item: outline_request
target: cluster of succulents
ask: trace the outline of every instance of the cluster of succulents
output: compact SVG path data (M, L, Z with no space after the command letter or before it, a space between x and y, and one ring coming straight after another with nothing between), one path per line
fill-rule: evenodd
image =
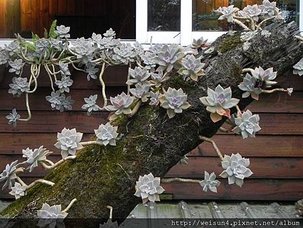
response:
M243 82L240 83L238 87L243 91L242 98L246 98L250 96L254 99L257 100L259 99L259 95L266 89L273 87L271 86L277 84L277 82L273 81L277 76L277 72L273 71L273 68L269 68L265 70L261 67L257 67L253 70L251 68L250 73L246 73L245 78L244 76Z
M246 178L252 175L253 174L251 170L247 167L250 165L250 160L242 157L239 153L235 154L230 155L232 156L226 155L225 155L221 163L224 170L220 175L220 176L224 178L228 178L228 183L231 184L235 184L241 187L242 186L244 182L244 178Z
M248 5L241 10L233 5L218 8L215 12L221 15L217 20L226 20L230 23L235 23L237 24L246 30L257 30L262 28L266 21L274 19L283 19L280 10L276 6L276 2L271 2L268 0L263 0L262 4L258 5L256 4L252 5Z
M142 176L139 176L139 178L137 182L135 187L136 189L135 196L142 198L143 203L147 203L149 201L151 202L160 201L159 194L163 193L165 190L160 185L160 178L158 177L154 177L152 173L150 173L150 174Z
M203 97L200 98L200 101L206 106L206 110L211 113L210 116L213 122L217 122L221 120L223 115L224 116L230 118L231 116L230 108L234 107L239 103L239 99L233 98L232 97L232 91L230 87L224 89L220 84L213 90L210 88L207 89L207 96Z

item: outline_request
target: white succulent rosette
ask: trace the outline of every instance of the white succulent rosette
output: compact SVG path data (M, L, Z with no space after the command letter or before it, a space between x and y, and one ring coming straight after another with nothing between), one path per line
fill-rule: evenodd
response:
M234 120L236 127L232 130L236 133L238 133L242 135L243 139L250 137L255 137L255 135L259 130L260 132L261 128L259 125L260 118L258 114L254 114L254 116L250 110L248 110L243 113L237 116Z
M116 126L112 126L109 122L105 124L106 125L101 124L98 129L94 130L96 135L97 139L96 141L106 146L106 145L110 144L108 145L116 146L116 140L118 136L117 129L119 128Z
M136 187L135 185L136 191L134 195L142 198L143 203L147 203L149 201L151 202L160 201L159 194L161 194L165 191L163 187L161 186L160 185L160 178L158 177L154 177L152 173L150 173L150 174L142 176L139 176L139 180L136 183Z
M224 178L228 178L228 184L235 184L241 187L242 186L244 182L244 178L251 176L253 173L248 167L250 164L250 160L242 157L239 153L235 154L230 155L232 156L226 155L225 155L221 163L222 166L224 170L220 175L220 176Z
M111 105L106 106L105 109L108 111L114 111L116 115L124 114L127 115L131 114L131 106L133 103L135 99L135 98L122 92L121 94L116 96L117 97L110 97L110 99Z
M177 90L169 87L168 89L160 98L161 107L167 109L167 114L169 118L173 118L174 117L176 113L181 113L184 111L183 110L187 109L191 106L187 101L187 96L183 91L181 88Z
M204 173L204 180L200 181L199 183L203 189L203 191L207 192L209 189L212 193L213 192L217 193L217 188L220 184L220 181L216 180L216 176L214 172L213 171L210 175L206 170Z

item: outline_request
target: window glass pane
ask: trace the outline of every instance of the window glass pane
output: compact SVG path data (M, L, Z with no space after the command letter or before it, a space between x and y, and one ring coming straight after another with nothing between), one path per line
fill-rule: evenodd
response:
M228 24L225 20L221 21L217 21L219 15L213 12L220 7L231 5L234 5L242 10L246 5L262 4L263 0L193 0L193 31L203 31L207 30L226 31L230 29L235 29L234 25ZM286 19L287 21L296 20L298 23L299 7L299 0L276 0L277 6L281 10L282 14Z
M58 24L63 24L71 27L71 37L75 38L83 36L88 37L94 32L97 33L103 33L111 27L115 30L119 38L124 38L135 39L135 8L136 0L0 0L0 37L14 37L14 33L19 33L25 37L30 37L32 31L40 36L43 36L44 28L49 28L51 23L54 19L58 19Z
M148 30L151 31L180 31L180 17L181 7L180 0L148 0Z

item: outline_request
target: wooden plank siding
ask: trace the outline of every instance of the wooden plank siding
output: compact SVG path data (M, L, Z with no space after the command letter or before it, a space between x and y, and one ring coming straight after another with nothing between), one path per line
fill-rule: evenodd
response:
M196 184L171 183L164 185L167 194L171 194L173 199L196 200L200 199L205 200L266 200L291 201L303 198L303 178L302 174L303 168L303 81L301 77L290 75L290 76L278 79L281 85L287 87L294 85L295 90L291 98L283 93L276 93L261 97L259 102L252 103L248 108L254 112L260 114L262 130L257 137L244 140L239 136L219 132L214 138L224 154L239 153L251 159L251 168L254 173L241 188L237 186L230 186L226 184L226 180L220 179L222 183L217 194L203 192L200 186ZM57 131L61 131L63 127L74 128L84 133L84 139L88 140L93 137L93 129L97 128L100 123L105 123L108 113L102 112L95 113L91 116L87 116L85 111L81 110L83 103L83 98L93 94L100 94L100 87L96 80L88 81L83 73L73 72L74 84L71 91L72 98L76 101L72 111L64 112L52 111L45 97L50 91L47 77L41 76L42 81L37 93L30 96L33 118L30 123L19 123L17 128L8 125L5 116L15 106L21 113L25 115L24 97L14 98L7 92L12 76L6 71L5 77L0 84L0 95L1 99L0 110L0 169L13 160L21 159L21 151L27 147L34 148L43 145L55 152L50 157L57 161L60 157L60 153L54 146ZM222 172L219 160L210 144L204 143L189 153L189 165L183 165L177 164L168 172L166 177L179 177L199 179L203 179L204 170L218 174ZM108 85L107 92L112 96L125 90L125 83L127 72L127 67L111 67L106 70L105 79ZM23 174L24 180L28 182L36 178L42 177L46 172L39 168L32 173ZM7 193L0 193L0 198L11 198ZM102 104L101 94L98 103Z

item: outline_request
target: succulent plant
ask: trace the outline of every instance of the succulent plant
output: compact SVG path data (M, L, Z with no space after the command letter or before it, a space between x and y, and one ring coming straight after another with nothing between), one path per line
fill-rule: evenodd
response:
M101 109L102 108L98 106L96 102L98 97L98 95L96 94L94 95L92 95L87 98L84 98L85 103L82 107L82 109L87 110L87 114L90 115L94 111L100 111Z
M70 155L75 155L77 150L82 149L83 147L80 143L82 139L83 135L83 133L81 133L77 132L75 128L73 129L68 129L64 128L61 132L62 133L57 133L57 142L54 146L61 150L61 154L63 159L67 157L70 153Z
M46 100L50 103L52 108L61 111L59 112L63 112L65 110L72 110L72 105L74 102L69 95L67 98L64 93L63 95L60 91L54 91L56 92L52 92L50 96L46 96Z
M259 98L259 94L263 93L262 92L262 89L259 87L254 87L258 84L256 79L254 77L247 73L244 78L243 81L238 86L244 93L242 94L242 98L246 98L250 96L255 99L258 100Z
M262 11L260 7L256 4L254 5L248 5L244 8L242 9L244 10L239 11L238 14L242 17L252 18L255 22L259 21L259 16L261 15Z
M155 71L151 72L151 80L149 81L153 87L159 88L162 84L164 82L168 80L169 78L166 73L165 75L162 70L157 70L159 71Z
M20 183L16 182L15 181L15 185L12 187L10 192L8 193L11 195L15 197L15 199L18 199L26 195L26 191L27 187L26 186L22 186Z
M234 20L234 14L239 10L236 6L235 8L234 5L231 5L227 7L220 7L216 10L214 11L220 14L222 14L218 19L218 20L222 20L227 19L228 22L232 23Z
M160 102L160 93L158 92L149 92L149 98L150 100L149 105L154 106L158 106Z
M64 38L69 39L70 37L70 33L69 35L70 29L70 27L67 27L63 25L58 26L56 27L56 31L55 31L60 38Z
M10 90L9 88L8 93L12 94L13 95L18 97L22 95L22 93L30 91L29 90L29 84L27 80L27 78L17 77L13 77L12 79L12 83L9 84Z
M207 97L201 97L200 100L206 107L206 110L210 112L210 116L213 122L216 122L221 120L223 115L229 118L230 118L230 108L234 107L235 106L239 103L239 99L233 98L232 97L232 92L230 87L229 87L225 89L219 84L215 89L216 90L213 90L209 88L207 90Z
M136 187L135 185L136 191L134 195L142 198L143 203L147 203L149 201L151 202L160 201L159 194L162 194L165 190L160 185L160 178L158 177L154 177L152 173L150 173L150 174L142 176L139 176L139 180L137 181L136 182Z
M60 72L62 76L69 76L71 75L68 64L66 63L64 63L60 61L59 64Z
M63 75L61 79L62 80L58 80L54 83L58 86L60 93L64 93L65 92L69 93L70 91L70 86L72 86L73 82L73 80L68 76Z
M135 88L130 89L130 93L137 98L142 100L142 102L147 102L148 100L149 93L150 89L150 86L148 84L144 84L138 83L135 85Z
M90 81L90 79L97 79L97 74L99 71L99 69L96 64L94 64L90 62L88 62L85 67L86 67L85 70L85 71L87 74L87 80Z
M17 112L15 108L14 108L10 114L6 116L6 119L8 119L8 124L12 124L15 128L17 126L17 122L20 118L21 117Z
M4 49L2 48L0 48L0 65L2 65L6 64L9 60L10 59L9 56L8 52Z
M160 98L161 107L167 109L167 114L169 118L173 118L174 117L176 113L182 113L183 111L184 110L189 108L191 106L190 105L187 101L187 96L183 91L181 88L177 90L173 88L169 87L168 89Z
M205 64L201 63L201 60L197 59L194 55L188 55L184 58L183 58L181 62L182 66L179 70L178 73L186 78L190 78L195 81L198 81L198 77L203 75L204 73L203 68Z
M131 109L130 107L134 101L134 97L130 97L132 96L125 94L123 91L121 94L116 96L117 97L110 97L111 105L106 106L105 109L109 111L115 111L115 113L116 115L125 114L127 115L131 113Z
M16 173L17 169L18 162L17 160L11 163L12 164L7 164L5 168L0 175L0 182L3 182L4 180L4 186L3 184L2 190L7 187L9 188L7 189L11 189L14 184L15 184L15 180L17 177Z
M276 2L271 2L268 0L263 0L262 6L261 4L260 7L261 11L262 9L262 14L266 16L271 17L275 15L279 12L279 10L276 6Z
M260 125L259 127L259 122L260 118L259 115L255 114L256 115L252 115L252 111L248 110L246 111L235 118L234 121L236 125L236 127L232 130L236 133L241 133L243 139L250 137L255 137L256 132L260 131L261 129Z
M174 65L177 61L181 60L184 55L179 45L175 45L173 44L171 45L156 45L152 48L156 49L154 50L157 54L154 59L155 59L155 62L159 65L162 70L167 70L165 71L169 72L173 69Z
M69 214L61 209L61 205L56 205L50 206L49 204L45 203L41 206L43 207L39 210L37 210L37 216L39 219L37 226L42 227L47 227L51 228L60 227L65 227L63 221L67 216Z
M118 228L119 226L117 221L113 222L112 221L110 218L107 222L99 225L99 228Z
M251 170L247 168L250 164L250 163L249 159L243 158L242 157L239 153L235 154L230 155L232 156L226 155L225 155L221 163L224 170L220 175L220 176L224 178L228 178L228 184L235 184L241 187L242 186L244 182L244 178L251 176L253 174Z
M93 42L90 41L92 40L88 40L82 37L83 38L79 38L73 41L71 41L71 46L70 48L75 55L76 55L77 59L81 61L83 64L87 64L89 62L93 59L94 53L96 49L97 48L93 46Z
M134 62L135 58L137 54L135 48L128 44L122 43L113 48L114 53L112 56L112 58L115 62L124 64L126 65L132 62Z
M191 45L191 48L198 49L202 48L206 43L208 41L203 39L205 38L202 37L198 39L196 40L197 39L193 39L193 41Z
M33 150L28 148L24 150L22 150L23 157L27 158L26 164L27 162L30 166L28 167L29 171L30 172L42 162L46 160L48 155L52 153L46 149L42 146L41 146L38 148Z
M220 181L216 180L216 176L214 172L213 171L210 175L206 170L204 173L204 180L200 181L199 183L203 189L203 191L207 192L209 190L213 192L217 193L217 188L220 184Z
M18 75L21 75L22 70L25 64L22 59L16 59L13 61L8 61L9 64L11 68L9 70L10 73L14 73Z
M297 75L302 76L303 74L303 57L300 61L293 66L293 74L299 74Z
M116 32L111 28L107 30L103 35L105 37L110 37L114 38L116 36Z
M149 84L147 81L149 79L150 75L149 71L145 68L136 67L133 69L129 69L129 74L130 78L126 83L126 84L131 85L137 84L138 83L150 85Z
M259 98L259 94L261 94L263 89L269 88L273 85L277 83L278 82L272 81L276 78L277 74L278 73L273 71L273 68L269 68L265 70L261 67L258 67L251 71L251 75L247 73L244 78L242 83L241 81L238 87L246 93L241 94L244 99L245 98L251 96L253 99L258 100Z
M115 126L116 127L112 126L109 122L105 124L106 125L101 124L98 129L94 130L95 134L97 138L97 142L101 143L106 146L106 145L110 144L108 145L116 146L116 140L118 136L117 129L119 128Z

